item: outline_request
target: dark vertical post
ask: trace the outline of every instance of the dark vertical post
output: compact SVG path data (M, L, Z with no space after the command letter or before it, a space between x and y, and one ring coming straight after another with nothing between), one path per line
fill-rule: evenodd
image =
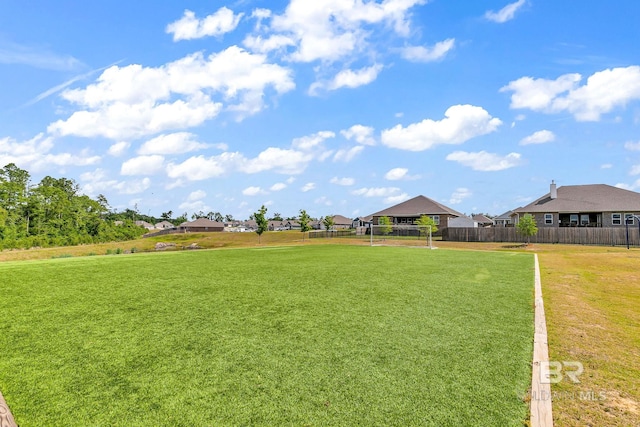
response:
M626 236L627 249L629 249L629 230L628 226L629 222L629 219L625 217Z

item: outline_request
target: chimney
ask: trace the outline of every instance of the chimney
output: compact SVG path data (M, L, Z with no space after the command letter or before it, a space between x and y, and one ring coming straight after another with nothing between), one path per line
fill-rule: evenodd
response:
M554 180L552 180L552 182L550 185L550 198L553 199L557 199L557 189Z

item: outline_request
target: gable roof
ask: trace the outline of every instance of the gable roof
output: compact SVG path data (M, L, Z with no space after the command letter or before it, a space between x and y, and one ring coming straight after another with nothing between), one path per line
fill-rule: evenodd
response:
M486 224L492 224L496 222L491 218L487 217L486 215L480 214L474 214L476 215L472 215L472 219L477 222L479 223Z
M568 213L575 212L606 212L619 211L626 212L633 211L637 212L640 211L640 193L627 190L604 184L594 184L590 185L583 185L563 186L557 188L557 198L551 200L550 192L526 206L517 209L513 212L520 213L535 213L564 212Z
M181 226L188 227L224 227L224 223L220 222L212 221L206 218L199 218L193 221L181 224Z
M375 217L386 216L400 217L407 216L434 215L445 215L462 216L463 214L422 195L420 195L413 198L370 215Z
M334 215L332 218L335 225L351 225L353 221L350 219L341 215Z
M496 220L511 220L511 217L514 213L513 209L508 211L494 218ZM516 210L520 209L522 208L518 208Z
M156 228L170 227L174 227L174 224L173 224L168 221L164 220L156 224L155 225Z

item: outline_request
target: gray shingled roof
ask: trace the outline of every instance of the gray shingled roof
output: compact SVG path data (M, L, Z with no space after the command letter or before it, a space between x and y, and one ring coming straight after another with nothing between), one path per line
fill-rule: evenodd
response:
M332 218L335 225L351 225L353 221L351 219L341 215L334 215Z
M193 227L224 227L224 223L212 221L206 218L199 218L193 221L181 224L182 226Z
M486 216L482 214L474 214L476 215L472 215L472 219L477 222L485 224L490 223L492 224L496 222L493 219Z
M381 216L390 216L397 217L427 215L445 215L462 216L463 214L452 209L424 196L420 195L406 201L372 214L372 216L378 217Z
M550 199L550 192L530 204L513 211L519 213L550 213L557 212L566 213L589 212L640 212L640 193L627 190L604 184L564 186L557 188L557 199Z

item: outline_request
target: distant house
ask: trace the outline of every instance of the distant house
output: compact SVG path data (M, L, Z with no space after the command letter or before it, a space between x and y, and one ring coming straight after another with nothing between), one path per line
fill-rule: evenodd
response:
M378 225L380 217L386 216L390 218L392 224L414 224L421 216L425 215L431 217L440 229L448 227L450 219L463 216L463 214L433 200L424 196L420 195L413 198L375 213L371 215L374 225Z
M294 220L289 220L285 221L285 228L288 230L301 230L301 225L298 221Z
M331 217L333 221L333 229L336 230L344 229L348 229L352 228L353 224L353 220L344 216L340 215L334 215Z
M490 227L495 225L495 221L487 216L482 214L474 214L473 216L472 214L472 219L476 222L479 227Z
M448 228L477 228L479 225L477 221L473 218L465 215L460 215L462 216L450 218L448 224Z
M135 221L135 225L146 228L148 230L154 230L155 228L156 227L152 224L145 221L138 220L140 221Z
M183 232L220 232L224 231L224 223L220 222L212 221L206 218L199 218L195 220L190 222L186 222L180 225L178 229Z
M175 227L174 224L171 223L165 220L155 224L155 228L158 229L170 229Z
M514 211L510 210L494 218L496 228L497 227L508 227L513 226L513 220Z
M369 227L371 223L372 219L372 216L369 216L365 217L361 217L355 218L352 222L352 228L365 227Z
M524 215L529 214L534 216L538 227L617 227L624 226L626 221L630 224L635 224L636 218L640 213L640 193L635 192L603 184L585 185L576 185L557 187L553 180L550 186L550 192L531 203L515 210L511 216L515 222Z
M312 220L309 224L312 229L316 230L320 230L324 229L324 226L321 220Z
M286 225L284 221L271 220L269 221L268 222L268 231L278 231L287 230Z

